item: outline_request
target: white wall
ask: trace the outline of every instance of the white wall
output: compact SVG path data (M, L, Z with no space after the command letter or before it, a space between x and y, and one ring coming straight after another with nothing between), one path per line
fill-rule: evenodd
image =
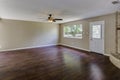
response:
M82 49L89 50L89 24L90 22L99 21L105 21L105 36L104 34L105 38L105 54L107 54L114 53L115 51L115 22L116 22L115 18L115 14L109 14L107 15L102 16L86 19L80 20L72 22L68 22L68 23L61 24L60 29L60 38L59 42L60 44L64 44L68 45ZM69 25L72 24L82 24L83 26L83 32L84 30L83 35L83 39L78 39L64 38L63 35L63 26L65 25Z
M50 23L46 23L34 22L26 21L10 20L3 19L1 20L0 21L0 51L3 50L14 49L18 48L33 47L48 45L58 44L56 43L58 43L58 28L59 28L57 24Z

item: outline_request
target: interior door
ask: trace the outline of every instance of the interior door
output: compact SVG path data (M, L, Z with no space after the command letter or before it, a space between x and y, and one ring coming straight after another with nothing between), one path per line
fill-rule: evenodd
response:
M95 52L103 54L104 52L104 21L98 21L96 22L91 22L90 25L90 50L91 52Z

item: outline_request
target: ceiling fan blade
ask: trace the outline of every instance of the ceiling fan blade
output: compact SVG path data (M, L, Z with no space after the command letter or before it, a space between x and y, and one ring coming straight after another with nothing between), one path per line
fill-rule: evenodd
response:
M52 19L50 18L52 17L48 17L48 20Z
M56 20L53 20L53 22L56 22Z
M54 20L62 20L64 19L59 19L55 18Z

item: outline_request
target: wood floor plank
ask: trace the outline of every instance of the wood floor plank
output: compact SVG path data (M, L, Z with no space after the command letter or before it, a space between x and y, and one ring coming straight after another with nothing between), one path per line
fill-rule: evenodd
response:
M2 52L0 54L0 80L120 80L120 69L119 69L116 67L110 62L108 57L104 56L99 54L82 51L70 48L63 46L54 46L50 47L41 48L27 49L21 50Z

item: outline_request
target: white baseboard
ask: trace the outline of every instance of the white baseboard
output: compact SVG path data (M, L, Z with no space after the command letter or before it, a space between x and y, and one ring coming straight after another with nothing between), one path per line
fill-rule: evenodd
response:
M61 45L71 47L77 49L86 51L90 52L90 50L77 47L65 44L58 43L60 44L57 45Z
M29 49L36 48L45 47L56 46L58 44L51 44L47 45L44 45L38 46L26 47L18 48L10 49L0 50L0 52L9 51L21 50L25 49Z
M60 44L57 45L61 45L71 47L77 49L86 51L91 52L90 50L77 47L65 44L58 43ZM104 55L109 57L111 55L106 53L106 54L105 54L104 52L103 56Z
M109 57L110 57L110 54L102 54Z
M120 60L111 55L110 56L110 60L114 65L120 69Z

